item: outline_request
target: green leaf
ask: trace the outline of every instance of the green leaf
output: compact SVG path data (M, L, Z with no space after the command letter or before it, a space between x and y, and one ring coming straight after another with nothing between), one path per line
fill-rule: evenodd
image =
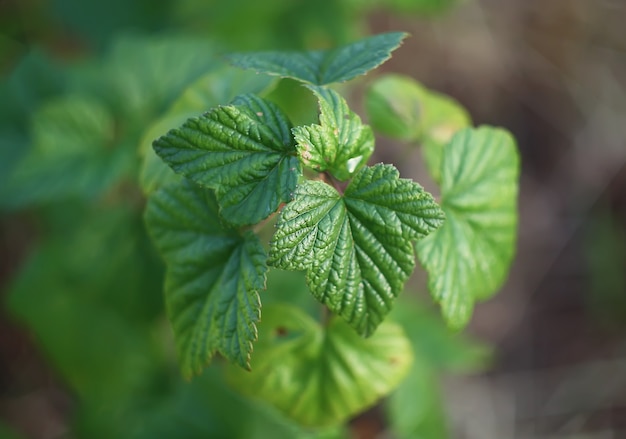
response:
M456 134L449 145L444 148L441 172L441 203L447 219L446 224L436 232L419 243L417 248L420 261L429 273L429 288L433 296L441 305L444 316L452 327L461 328L470 320L474 301L488 298L500 287L506 277L513 257L516 237L517 217L516 209L518 188L519 160L515 142L511 135L504 130L488 127L481 127L477 129L465 129Z
M277 210L280 204L290 200L301 172L291 135L289 122L277 106L254 95L245 95L234 101L233 105L217 107L199 117L190 119L179 128L172 130L154 142L154 149L175 171L203 186L215 189L222 215L234 224L256 224Z
M4 421L0 421L0 439L19 439L23 438L23 436L18 434L6 424L5 425Z
M412 361L412 351L409 343L400 327L391 323L383 323L375 335L367 339L360 338L342 319L332 318L324 329L319 324L296 308L276 305L264 309L263 321L259 327L259 340L252 364L252 372L247 373L235 368L229 368L229 377L233 386L243 393L269 403L289 417L306 426L324 426L342 423L352 416L370 406L397 386L405 376Z
M167 267L165 286L166 306L173 328L183 374L187 377L199 373L217 351L242 367L248 368L253 341L257 338L256 324L260 318L260 303L258 292L265 288L265 252L258 238L251 231L242 235L221 223L212 191L198 187L187 181L161 188L149 198L146 216L147 225L154 242L164 257Z
M174 103L167 113L184 113L193 112L202 113L215 106L229 104L236 96L249 93L259 94L268 89L274 84L275 80L264 75L260 75L234 68L231 66L225 65L203 76L190 85Z
M299 126L292 129L293 134L297 143L296 147L301 160L304 165L318 172L329 170L338 180L347 180L358 170L364 166L374 150L374 136L370 127L361 123L361 119L349 109L346 101L336 92L327 88L309 86L318 98L320 110L320 125Z
M2 203L11 207L16 207L74 197L90 199L98 195L115 183L122 175L131 171L135 159L133 150L117 142L115 128L115 123L111 114L100 102L89 97L77 95L66 96L49 101L34 114L32 124L33 147L25 157L20 161L10 177L7 186L0 190L3 196Z
M279 52L275 51L265 52L231 54L228 58L233 65L246 69L252 69L258 72L283 77L289 77L307 83L318 85L322 85L350 80L375 68L390 58L392 51L398 48L407 34L402 32L392 32L369 37L356 42L333 49L303 52L294 51Z
M446 420L437 371L423 359L416 355L415 360L406 378L394 393L390 395L386 405L386 410L391 430L398 439L446 439L450 437L447 430Z
M139 326L137 321L131 322L115 309L91 298L90 282L83 279L100 273L81 272L79 277L65 270L63 257L67 255L67 245L64 253L47 244L33 254L11 287L7 299L7 308L11 315L27 326L51 363L75 393L83 400L89 400L101 407L114 403L119 408L135 394L143 389L152 377L155 360L147 334L136 330Z
M107 54L103 68L110 88L104 91L111 96L106 96L119 113L123 114L127 123L132 123L136 126L143 126L165 110L177 99L185 88L203 75L219 66L215 49L208 41L200 38L170 35L165 37L124 37L116 39L111 49Z
M488 365L491 355L490 349L485 345L468 337L464 334L450 329L433 306L428 307L404 294L398 306L394 308L391 318L402 326L411 342L416 355L426 366L438 372L445 372L464 373L481 371Z
M227 66L226 66L206 74L189 86L175 102L166 114L154 122L144 132L140 145L140 153L143 157L142 167L140 173L140 183L144 193L148 194L170 181L174 181L181 177L173 172L171 168L158 157L152 147L152 141L164 132L181 125L188 119L204 112L209 108L228 103L241 93L259 93L268 88L273 82L270 77L257 75Z
M156 153L152 147L152 141L162 133L173 127L179 126L192 116L190 113L170 113L158 119L147 128L144 133L140 142L139 151L143 158L139 176L139 182L144 194L148 195L163 186L171 182L179 181L182 177L174 172Z
M448 439L446 420L439 382L441 372L465 373L483 370L487 364L490 356L490 350L484 345L448 328L437 311L409 298L406 293L394 309L390 317L402 326L413 347L415 360L407 377L387 401L386 407L391 429L398 438L410 438Z
M412 14L419 14L425 16L435 16L444 13L457 3L460 1L458 0L383 0L384 5L397 13Z
M366 97L366 106L371 123L375 130L392 137L411 142L418 142L422 145L424 157L429 171L436 181L440 181L440 164L444 146L448 143L457 131L470 125L471 121L467 111L454 100L448 96L429 90L411 78L396 74L384 76L376 80L368 90Z
M333 187L319 181L306 181L297 187L294 200L282 210L271 245L269 263L279 268L306 272L309 287L316 298L342 317L359 333L366 336L371 335L391 308L394 300L402 290L415 265L412 241L420 239L432 232L443 223L444 215L432 198L420 185L409 180L399 178L399 173L393 166L381 164L364 168L355 175L342 197Z

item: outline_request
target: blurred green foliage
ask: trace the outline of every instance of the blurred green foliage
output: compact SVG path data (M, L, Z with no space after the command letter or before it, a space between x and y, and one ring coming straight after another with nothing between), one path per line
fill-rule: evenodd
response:
M303 122L315 114L315 101L293 82L285 81L273 89L271 80L229 69L218 55L231 50L327 47L350 41L364 30L366 12L374 7L426 13L439 12L454 2L449 0L311 1L180 1L114 0L107 2L16 0L0 3L0 68L7 73L0 84L0 211L4 217L24 221L32 237L19 250L31 248L18 273L13 273L2 298L11 317L33 334L37 344L77 402L69 420L73 437L98 438L266 438L340 438L349 435L343 427L320 431L304 431L273 411L233 392L223 383L220 367L213 367L190 383L180 380L164 311L162 289L165 268L147 238L142 218L146 194L154 190L155 173L166 172L149 146L156 133L214 105L228 102L236 93L264 91ZM420 318L398 316L406 328L418 358L406 387L393 397L389 406L391 425L403 437L418 437L430 428L429 438L445 437L444 420L435 382L441 368L465 369L482 363L484 351L451 334L430 311L419 308ZM291 294L305 286L301 275L274 271L268 281L267 301L285 301L301 306L312 316L319 311L309 294ZM414 404L416 394L420 399L419 411ZM0 437L11 437L11 433L1 430Z

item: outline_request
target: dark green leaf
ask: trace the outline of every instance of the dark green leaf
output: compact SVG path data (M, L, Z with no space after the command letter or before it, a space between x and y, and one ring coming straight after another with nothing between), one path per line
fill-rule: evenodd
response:
M426 193L421 186L409 180L399 178L399 173L393 166L380 164L373 167L366 167L357 173L342 196L332 187L320 181L307 181L297 187L294 201L288 204L281 213L275 234L271 243L270 264L283 269L306 271L308 284L314 296L344 318L362 335L371 335L391 308L394 300L403 289L405 281L412 272L415 264L412 241L420 239L432 232L443 223L444 216L430 194Z
M447 219L446 224L436 232L419 243L417 248L420 261L429 273L429 289L436 300L441 304L443 313L450 325L456 328L462 327L469 321L475 301L488 298L500 287L506 277L513 257L516 237L519 160L515 142L509 133L503 130L489 127L481 127L477 129L464 129L456 134L449 145L444 148L441 171L441 203Z
M246 95L237 100L230 106L219 106L199 117L190 119L179 128L172 130L154 142L155 151L177 172L206 187L215 189L221 210L221 214L235 224L255 224L276 211L281 203L289 202L301 172L287 119L275 105L256 96Z
M165 186L150 197L146 214L146 220L151 236L165 259L167 267L165 286L167 311L173 327L183 374L189 376L201 372L216 351L242 367L248 368L253 341L257 338L256 324L260 317L260 301L257 293L265 287L265 253L258 238L250 232L242 236L236 231L222 224L212 191L198 187L183 179L182 183Z
M264 309L263 321L259 327L259 340L252 363L252 372L246 372L230 367L230 381L241 392L269 403L288 416L305 426L321 426L338 424L373 404L397 386L405 376L412 361L412 353L409 343L400 327L391 323L383 323L375 335L367 339L360 338L342 319L332 318L326 328L321 328L319 324L296 308L276 305Z
M64 97L49 101L34 114L33 119L32 133L34 145L27 155L20 161L10 177L7 186L0 190L3 196L2 203L11 207L16 207L36 203L47 202L71 197L92 198L108 188L123 175L131 170L135 159L133 149L117 143L115 123L111 114L100 102L86 96L68 95Z
M148 194L170 181L174 181L180 177L173 172L171 168L158 157L151 146L154 139L163 133L184 123L186 119L196 116L213 107L228 103L241 93L259 93L268 88L273 81L266 76L257 75L227 66L222 67L203 76L188 87L174 103L170 109L164 116L157 120L145 131L140 144L140 154L144 157L140 174L140 182L144 193Z
M370 127L361 123L361 119L349 109L346 101L335 91L321 87L309 86L318 98L320 109L320 125L300 126L292 129L297 144L297 148L300 158L304 165L318 172L329 170L338 180L347 180L358 170L364 166L374 150L374 136Z
M369 37L353 43L330 50L326 50L302 52L264 52L233 54L227 57L233 65L263 73L291 78L315 85L323 85L338 82L343 82L364 74L386 61L407 35L401 32L393 32Z
M127 123L133 123L139 126L148 123L157 115L164 112L180 95L186 87L202 76L220 66L213 45L201 38L179 37L167 36L169 37L125 37L117 39L107 55L103 66L110 89L105 91L111 95L102 98L108 98L119 113L124 115Z

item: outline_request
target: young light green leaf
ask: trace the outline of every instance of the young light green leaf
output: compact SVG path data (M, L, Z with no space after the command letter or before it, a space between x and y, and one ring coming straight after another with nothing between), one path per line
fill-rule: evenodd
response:
M372 338L364 339L355 334L347 324L336 317L331 319L327 327L323 328L313 319L296 308L275 305L265 307L263 321L259 326L259 339L252 364L252 372L248 373L235 368L229 368L229 379L236 388L243 393L270 403L286 415L305 426L323 426L339 424L373 404L392 390L402 381L412 362L411 346L400 327L386 321Z
M392 165L379 165L364 168L355 175L342 197L333 187L319 181L307 181L297 187L294 200L282 210L271 245L269 263L279 268L306 272L308 285L315 297L345 319L359 334L370 336L391 308L394 300L400 293L415 264L412 241L420 239L432 232L443 223L444 215L431 196L416 183L399 177L399 173Z
M436 300L440 302L443 313L450 326L457 328L463 327L470 319L474 301L488 298L498 289L505 279L514 253L517 221L516 207L518 188L519 160L515 142L511 135L504 130L488 127L481 127L477 129L465 129L456 134L449 145L444 148L441 172L442 207L446 214L447 220L443 227L425 239L419 242L417 248L419 260L429 273L429 289Z
M167 265L165 288L167 310L174 332L183 374L187 377L199 373L217 351L241 367L248 368L253 341L257 338L256 324L260 318L260 304L258 293L265 285L265 252L258 238L251 231L242 236L222 223L212 191L196 186L184 179L181 183L165 186L150 197L146 214L147 225L154 242L164 257Z
M374 136L370 127L361 123L361 119L349 109L346 101L335 91L323 87L308 86L318 98L320 110L320 125L301 126L293 128L292 131L297 143L296 147L301 160L304 165L318 172L328 171L339 180L347 180L358 170L364 166L374 150Z
M471 121L467 111L454 100L448 96L429 90L411 78L396 74L384 76L376 80L369 89L366 96L366 106L372 125L376 130L389 136L411 142L420 142L427 167L435 181L440 181L440 164L444 146L448 143L457 131L470 125Z
M407 34L402 32L393 32L372 36L353 43L329 50L325 50L302 52L264 52L231 54L228 58L233 65L247 69L252 69L258 72L289 78L316 85L322 85L350 80L375 68L390 58L392 51L398 48Z
M234 100L233 105L216 107L199 117L189 119L179 128L171 130L165 135L156 140L153 145L156 153L177 172L203 186L215 189L222 215L234 224L256 224L277 210L280 204L290 200L301 171L290 130L290 124L278 107L271 103L253 95L246 95Z

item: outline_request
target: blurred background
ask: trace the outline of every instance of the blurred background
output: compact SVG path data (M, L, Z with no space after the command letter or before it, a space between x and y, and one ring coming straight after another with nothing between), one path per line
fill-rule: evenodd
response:
M179 381L162 304L163 268L144 232L141 215L145 200L137 182L141 167L137 146L152 139L146 132L199 74L212 69L217 54L233 50L326 48L368 35L397 29L412 34L379 71L407 74L432 89L450 95L467 108L475 124L501 125L515 134L522 160L518 249L509 279L497 297L477 306L467 333L473 348L492 350L487 361L439 374L441 386L416 388L416 393L436 392L437 415L427 415L448 426L404 435L389 430L378 407L353 420L347 432L355 437L494 438L577 438L616 439L626 437L626 29L626 0L374 0L162 1L0 0L0 288L3 302L0 319L0 438L233 437L267 437L277 427L255 408L246 408L246 415L257 420L251 431L238 432L237 418L220 412L239 403L210 372L193 388ZM381 137L377 144L377 159L395 163L403 174L428 186L419 153L407 160L402 145ZM281 82L275 96L298 111L298 89ZM353 92L355 108L363 115L359 80ZM422 401L413 416L429 412L431 402ZM85 141L98 148L77 151Z

